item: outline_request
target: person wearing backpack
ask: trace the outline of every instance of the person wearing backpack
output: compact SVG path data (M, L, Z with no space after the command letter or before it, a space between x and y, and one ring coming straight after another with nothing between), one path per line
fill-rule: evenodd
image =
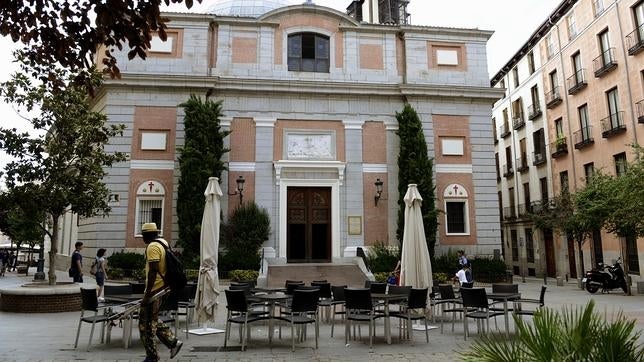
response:
M90 274L94 275L96 279L97 287L97 296L99 302L104 302L103 293L104 288L104 284L106 277L106 262L104 255L107 249L101 248L97 251L96 257L91 266L90 270Z
M460 283L461 287L470 287L470 289L473 285L473 279L470 264L466 264L462 266L462 268L456 274L455 279L458 279L459 283Z
M145 361L159 361L159 356L155 339L155 335L167 347L170 349L170 358L174 358L178 353L184 343L176 338L168 326L158 320L159 310L161 303L161 298L154 298L155 295L169 288L168 277L166 258L166 251L171 253L168 242L159 237L159 231L155 223L145 223L142 227L143 240L147 246L145 253L146 263L145 272L146 278L144 296L142 300L139 315L139 329L141 337L146 353Z

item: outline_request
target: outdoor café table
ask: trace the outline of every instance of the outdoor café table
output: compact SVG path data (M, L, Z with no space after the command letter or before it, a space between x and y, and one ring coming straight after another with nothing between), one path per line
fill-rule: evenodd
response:
M508 301L516 300L521 298L521 293L506 293L496 292L498 293L491 292L486 294L488 298L494 301L504 301L504 310L505 324L506 334L509 338L509 331L508 310Z
M124 303L139 300L143 298L144 294L118 294L114 295L105 295L104 299L106 303Z
M286 292L286 288L280 287L273 288L269 287L256 287L251 289L252 294L253 293L266 293L271 294L278 293L282 293Z
M258 300L266 303L269 309L269 323L268 327L269 331L269 344L273 343L272 342L273 330L273 319L275 319L275 308L278 303L288 300L292 298L292 296L286 294L278 293L271 293L269 294L258 294L254 296Z
M391 343L390 318L389 305L391 301L402 301L407 300L408 296L400 294L391 294L375 293L371 293L372 300L375 302L384 302L384 320L385 338L388 344L392 344Z

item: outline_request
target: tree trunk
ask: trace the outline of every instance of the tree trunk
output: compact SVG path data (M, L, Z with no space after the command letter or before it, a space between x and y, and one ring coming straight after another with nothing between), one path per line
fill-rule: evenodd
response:
M584 265L583 253L582 248L583 239L581 240L577 240L579 257L579 266L580 278L582 278L583 279L585 274ZM582 288L583 290L583 285L579 284Z
M50 240L49 263L49 272L48 270L49 285L56 285L56 257L58 250L58 231L59 227L58 223L59 215L52 215L53 228Z

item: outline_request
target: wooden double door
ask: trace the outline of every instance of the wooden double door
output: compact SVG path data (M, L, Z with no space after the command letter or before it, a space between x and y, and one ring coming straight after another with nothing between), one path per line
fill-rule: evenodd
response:
M287 261L295 263L318 262L331 262L331 187L288 187L287 192Z

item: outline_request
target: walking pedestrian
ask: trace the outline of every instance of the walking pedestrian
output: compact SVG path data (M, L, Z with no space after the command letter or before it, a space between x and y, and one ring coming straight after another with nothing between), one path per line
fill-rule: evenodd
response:
M139 315L139 329L141 337L146 353L146 357L144 362L155 362L159 360L159 356L155 339L155 335L166 347L170 348L170 358L174 358L181 349L183 342L177 339L166 324L158 320L159 308L161 304L160 298L154 298L158 293L162 292L168 287L164 279L164 275L166 275L165 250L169 245L167 241L159 237L159 231L155 223L145 223L142 227L142 233L144 241L147 246L145 251L146 261L145 273L146 275L146 283L144 295L141 304Z
M75 243L75 249L71 257L70 277L72 277L74 283L83 283L82 262L82 256L81 251L83 248L83 242L79 241Z

